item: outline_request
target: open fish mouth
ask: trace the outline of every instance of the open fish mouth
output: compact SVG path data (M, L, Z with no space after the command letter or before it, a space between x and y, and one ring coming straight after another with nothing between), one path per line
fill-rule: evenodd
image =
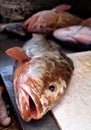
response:
M41 103L40 98L32 89L26 89L28 88L23 85L23 88L19 87L18 93L16 94L16 92L15 91L15 95L18 95L15 97L17 97L16 100L17 105L19 110L19 112L24 121L26 121L26 122L31 120L32 119L40 119L43 115L43 108Z
M37 115L37 109L35 104L31 97L29 97L30 110L31 114L32 117L36 117Z
M31 117L33 119L38 119L42 117L43 111L42 106L40 101L37 97L37 96L34 97L38 100L35 101L35 99L31 99L33 98L29 96L29 103L30 107Z

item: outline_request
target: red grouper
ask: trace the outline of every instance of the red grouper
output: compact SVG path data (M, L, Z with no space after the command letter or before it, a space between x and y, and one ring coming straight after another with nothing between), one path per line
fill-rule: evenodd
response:
M14 71L13 78L13 84L16 102L19 110L19 112L24 121L29 121L32 119L40 119L44 115L59 101L61 97L64 93L68 86L68 84L71 78L74 67L72 60L63 54L62 53L57 45L53 43L46 40L42 34L33 34L33 36L31 40L27 41L23 48L19 47L13 47L9 49L6 51L7 55L8 55L15 59Z
M77 25L81 23L82 21L82 19L69 13L70 12L64 11L69 9L72 7L69 5L64 4L60 5L50 10L47 10L41 11L32 15L31 17L22 24L22 27L26 30L28 31L26 32L41 33L48 34L53 32L54 31L59 28L67 27L68 26Z

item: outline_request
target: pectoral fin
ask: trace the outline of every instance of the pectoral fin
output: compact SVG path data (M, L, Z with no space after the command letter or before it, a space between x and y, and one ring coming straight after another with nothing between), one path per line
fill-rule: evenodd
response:
M29 58L21 47L13 47L7 50L6 51L5 53L9 56L13 58L14 59L21 61L28 60Z

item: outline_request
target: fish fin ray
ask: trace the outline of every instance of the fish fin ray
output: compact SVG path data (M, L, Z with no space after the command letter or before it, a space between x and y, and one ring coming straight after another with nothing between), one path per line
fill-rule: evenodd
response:
M58 13L60 13L62 11L69 10L71 7L71 5L63 4L58 6L57 6L54 8L52 10Z
M5 51L6 54L14 59L21 61L28 60L29 58L21 47L13 47Z

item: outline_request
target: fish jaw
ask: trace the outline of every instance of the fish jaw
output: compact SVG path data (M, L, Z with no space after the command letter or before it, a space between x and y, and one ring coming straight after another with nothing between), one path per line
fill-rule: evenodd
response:
M31 120L32 119L40 119L43 115L43 110L40 100L40 96L38 92L35 88L35 85L33 81L31 79L30 81L31 77L29 78L29 82L27 79L28 75L27 77L27 71L23 73L23 69L27 67L28 63L27 61L26 63L22 64L21 62L18 66L18 68L15 66L14 70L15 69L13 76L13 85L15 96L17 106L20 114L23 120L26 121L26 122Z
M20 114L23 120L27 122L31 120L32 119L33 119L37 120L41 118L50 110L51 110L51 107L52 109L54 105L58 103L57 102L61 99L60 98L63 94L65 90L67 87L67 85L65 81L63 80L61 80L61 86L60 91L59 90L56 90L60 92L57 93L57 91L56 93L51 91L49 90L47 90L43 93L45 94L38 94L38 92L34 89L33 89L31 85L31 87L26 84L28 83L25 83L21 82L19 86L19 83L18 86L14 87L15 97L16 95L16 101L19 111ZM54 93L55 93L55 96L50 96ZM57 97L55 98L52 97Z
M23 120L27 122L31 120L32 119L40 119L43 115L44 112L43 111L42 105L40 101L40 96L36 94L33 90L32 88L31 90L29 85L28 87L25 83L21 83L20 86L18 83L18 86L15 86L14 89L16 100L16 101L18 108L20 114Z
M14 93L16 98L14 99L16 99L16 103L18 108L18 110L21 116L24 121L28 121L31 120L31 114L29 106L29 95L22 90L23 89L16 87L18 88L14 88Z

